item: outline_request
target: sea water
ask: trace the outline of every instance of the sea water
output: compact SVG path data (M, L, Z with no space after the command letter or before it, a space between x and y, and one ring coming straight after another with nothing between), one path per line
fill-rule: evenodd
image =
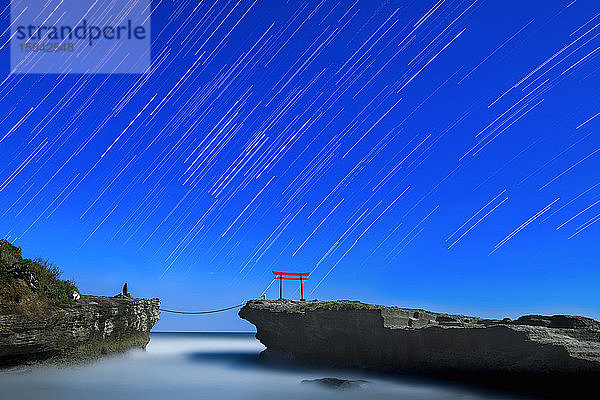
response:
M483 392L464 387L398 377L384 376L357 372L265 363L259 359L259 354L264 348L254 337L253 333L153 333L146 351L137 350L114 356L107 357L91 363L73 366L44 365L0 371L0 400L103 400L122 399L132 400L143 399L153 400L204 399L227 400L249 399L264 400L306 400L329 399L333 400L374 399L417 400L474 399L506 399L515 397L494 393ZM347 389L333 389L313 384L302 383L301 381L328 377L369 381L359 388Z

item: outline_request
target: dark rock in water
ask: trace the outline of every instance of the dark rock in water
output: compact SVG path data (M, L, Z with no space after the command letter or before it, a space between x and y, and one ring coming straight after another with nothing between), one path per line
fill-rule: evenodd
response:
M349 380L334 378L320 378L322 379L304 380L300 383L307 384L312 384L321 386L326 388L339 390L356 389L361 388L369 382L365 380Z
M316 301L302 302L287 300L251 300L240 310L239 315L257 326L256 338L267 347L266 355L288 355L298 361L338 367L346 367L415 374L473 381L496 387L505 387L524 392L563 395L588 387L600 377L600 323L590 318L566 315L548 316L531 315L512 320L493 320L467 316L442 314L423 310L372 305L349 301L326 302Z

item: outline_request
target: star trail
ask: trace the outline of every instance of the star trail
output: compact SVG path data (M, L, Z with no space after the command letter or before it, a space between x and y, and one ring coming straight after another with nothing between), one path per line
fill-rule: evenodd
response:
M193 281L208 273L225 276L237 288L257 295L271 284L270 269L313 271L308 288L311 296L325 296L332 279L356 286L365 274L408 274L411 267L428 277L448 265L461 265L466 271L500 267L496 263L525 259L523 270L562 249L596 260L600 213L599 159L600 9L595 1L499 2L480 0L400 1L260 1L158 1L152 2L152 65L147 74L9 74L8 49L12 30L9 7L2 6L2 49L5 71L0 80L0 235L26 248L48 236L60 243L60 254L77 254L77 260L104 252L126 255L140 264L130 268L148 273L156 286L182 275ZM77 276L76 265L64 269Z

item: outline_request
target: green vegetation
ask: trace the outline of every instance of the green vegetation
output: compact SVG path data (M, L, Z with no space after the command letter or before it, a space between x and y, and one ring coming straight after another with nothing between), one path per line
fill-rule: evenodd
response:
M21 249L13 245L7 241L1 238L0 243L0 284L4 284L12 280L12 275L8 273L7 269L15 263L22 261Z
M25 271L29 271L37 281L35 292L49 300L54 301L60 304L69 304L73 302L72 293L78 289L72 281L60 279L61 272L58 267L47 261L39 258L34 260L27 259L23 259L21 249L13 245L6 240L0 239L0 286L5 285L16 279L13 273L8 270L16 264L22 265Z
M378 310L383 307L377 305L367 304L358 301L342 300L338 301L324 302L309 302L297 304L294 305L294 311L302 311L325 310L339 311L342 310Z

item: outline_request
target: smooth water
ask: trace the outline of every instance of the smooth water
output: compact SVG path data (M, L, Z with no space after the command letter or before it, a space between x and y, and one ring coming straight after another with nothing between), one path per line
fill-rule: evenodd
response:
M275 400L358 399L393 399L404 400L439 399L507 399L507 396L478 392L462 387L434 384L430 382L372 375L366 373L298 367L278 367L260 362L258 356L264 348L251 334L229 333L153 333L146 351L132 351L125 354L106 358L90 364L67 367L47 365L29 368L0 371L0 400L24 399L28 400L77 400L146 399L150 400L203 399L230 400L237 399ZM369 381L363 388L339 390L301 383L301 380L334 377L344 379L361 379Z

